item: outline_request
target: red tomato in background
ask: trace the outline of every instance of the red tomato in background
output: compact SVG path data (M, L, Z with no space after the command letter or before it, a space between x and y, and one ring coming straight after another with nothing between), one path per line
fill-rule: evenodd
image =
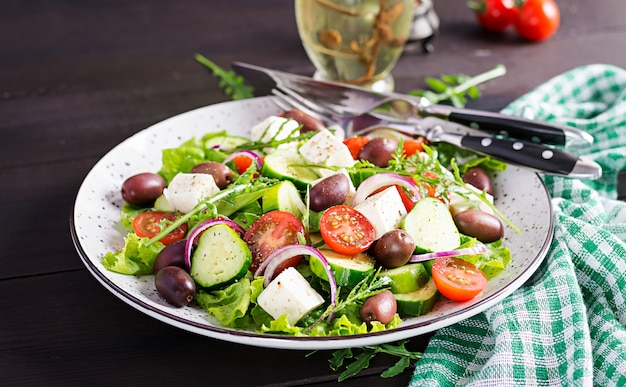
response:
M548 39L558 30L560 23L560 12L556 3L552 0L526 0L519 10L515 22L515 28L518 34L523 38L530 41L540 41Z
M357 136L355 137L350 137L344 140L343 142L348 148L354 160L358 160L358 155L361 149L368 141L369 143L369 138L361 136Z
M493 32L500 32L513 25L516 19L517 11L514 0L481 0L470 3L470 8L474 10L477 18L482 27Z
M245 234L243 238L248 245L252 254L252 263L249 269L254 273L260 265L272 252L281 247L294 244L298 244L298 233L304 234L304 227L301 221L291 213L276 210L264 214L255 220ZM301 261L302 256L294 256L276 269L276 275L288 267L295 266Z
M320 233L326 244L333 250L339 253L349 255L355 255L368 249L374 241L375 237L375 231L373 226L365 216L353 208L343 205L338 205L328 208L322 215L320 222Z
M466 301L472 299L486 287L487 280L483 272L471 263L458 258L448 257L436 259L432 267L432 277L438 289L442 295L451 300L458 301Z
M157 235L161 231L161 227L166 227L179 217L175 214L166 212L154 211L140 213L133 219L132 226L135 233L140 237L146 237L151 238ZM184 238L187 232L187 224L185 223L180 226L161 239L160 242L167 245Z

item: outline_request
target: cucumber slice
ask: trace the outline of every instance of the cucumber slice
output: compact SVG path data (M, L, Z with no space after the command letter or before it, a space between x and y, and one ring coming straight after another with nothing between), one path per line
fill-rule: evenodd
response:
M401 223L401 228L405 230L413 239L416 245L416 252L425 252L444 251L456 249L460 244L460 236L451 214L446 205L437 199L429 197L426 197L419 200L412 209L405 217Z
M191 276L198 285L207 288L214 288L219 286L228 284L243 277L247 273L252 261L252 255L247 245L231 227L225 224L218 224L208 229L200 236L198 244L192 256L191 263Z
M320 223L321 217L324 212L324 211L317 212L313 211L309 211L308 224L309 229L309 233L318 232L320 231Z
M375 270L375 260L365 253L361 253L351 256L338 253L331 250L321 249L320 251L326 258L329 263L338 286L354 287L364 278ZM328 280L328 278L320 260L311 255L309 263L312 272L321 279Z
M278 210L288 212L301 219L303 212L307 209L302 199L298 190L291 181L283 181L278 184L270 188L262 197L262 209L264 213L274 210Z
M218 135L212 136L205 141L204 146L207 148L211 148L214 146L218 146L224 150L231 150L245 143L250 142L250 140L244 137L222 134L224 135Z
M320 177L310 168L303 166L308 163L300 154L293 150L287 149L278 149L266 156L263 163L262 174L269 177L292 181L298 189L303 190L311 183Z
M169 202L165 196L165 195L161 194L155 201L154 206L155 209L161 211L172 212L174 211L169 203Z
M398 313L402 316L410 316L414 317L423 315L431 311L434 306L439 299L440 295L432 278L430 278L426 285L415 291L407 293L398 294L394 294L397 303Z
M430 277L427 272L422 263L410 263L397 268L381 271L380 275L388 278L391 280L390 285L390 289L394 294L399 293L407 293L415 291L424 286L428 281Z

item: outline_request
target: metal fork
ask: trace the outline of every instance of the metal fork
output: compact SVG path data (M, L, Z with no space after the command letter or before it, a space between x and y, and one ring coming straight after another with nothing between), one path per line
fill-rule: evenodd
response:
M337 124L346 130L347 136L362 135L378 130L390 129L411 136L422 136L431 142L444 142L490 156L508 163L526 167L544 173L582 179L597 179L602 175L602 168L592 160L585 159L571 153L555 149L539 144L495 138L490 136L468 134L473 130L467 127L432 117L427 117L411 124L384 123L379 118L366 114L350 117L329 111L292 91L275 88L271 92L276 97L273 101L283 110L294 108L301 110L328 125ZM447 132L451 124L459 133Z

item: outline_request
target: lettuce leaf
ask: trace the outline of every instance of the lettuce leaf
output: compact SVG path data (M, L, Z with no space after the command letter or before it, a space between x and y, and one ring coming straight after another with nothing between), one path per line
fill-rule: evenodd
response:
M193 167L200 163L210 161L223 162L228 156L224 153L205 145L210 138L217 136L222 136L227 133L224 131L206 134L200 139L193 138L185 142L178 147L165 149L162 150L162 166L158 174L162 176L169 183L177 173L188 173Z
M250 305L251 296L250 287L250 279L244 278L239 281L232 284L222 290L210 291L206 291L200 290L196 296L196 300L199 305L220 322L223 326L234 328L247 328L250 322L247 312Z
M123 249L117 253L108 252L104 257L102 262L105 268L111 271L123 274L134 275L139 275L152 274L154 261L159 252L166 246L159 242L146 245L150 238L140 238L134 233L129 233L124 239L125 243Z
M243 329L248 328L251 322L251 316L248 312L258 296L263 289L263 278L261 277L251 280L249 275L221 290L209 291L200 290L196 296L196 302L204 309L226 327Z
M504 246L501 239L494 242L484 244L487 250L484 254L458 256L460 258L472 263L480 269L482 270L488 280L493 278L499 274L511 263L512 259L510 251L508 247ZM462 239L463 243L459 248L471 247L480 242L473 238L463 236Z

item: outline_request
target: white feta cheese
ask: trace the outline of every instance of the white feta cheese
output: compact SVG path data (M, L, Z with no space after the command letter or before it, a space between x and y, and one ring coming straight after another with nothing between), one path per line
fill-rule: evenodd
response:
M375 194L369 197L354 208L361 213L371 222L375 229L376 233L376 239L378 239L386 232L399 228L401 221L407 214L406 208L402 202L401 196L395 187L391 186L383 191Z
M451 193L450 196L449 207L450 211L453 216L459 213L472 208L477 208L494 216L493 210L476 195L481 193L482 191L468 184L470 191L464 192L468 199L456 193ZM493 204L493 196L486 193L487 199Z
M327 128L338 140L343 142L345 140L346 136L345 130L340 126L336 124L333 124L327 127Z
M323 165L330 167L353 167L354 161L348 148L340 139L335 136L328 129L322 130L307 141L299 148L299 152L306 161L311 164ZM326 177L333 174L333 170L322 168L316 168L316 172L322 177Z
M299 135L299 131L293 132L299 127L299 123L295 120L276 116L270 116L256 125L251 130L250 137L252 141L257 141L268 142L273 139L278 140L282 140L288 137L290 134ZM279 148L284 148L294 146L293 144L286 143L279 146ZM274 148L264 148L265 153L271 153Z
M201 200L215 194L220 191L212 175L199 173L178 173L172 180L166 189L164 189L164 195L167 199L172 209L185 213L191 211L197 204Z
M289 267L281 272L259 295L257 299L258 304L269 314L275 319L287 313L289 323L293 325L303 317L324 303L323 297L313 289L305 278L293 267Z

